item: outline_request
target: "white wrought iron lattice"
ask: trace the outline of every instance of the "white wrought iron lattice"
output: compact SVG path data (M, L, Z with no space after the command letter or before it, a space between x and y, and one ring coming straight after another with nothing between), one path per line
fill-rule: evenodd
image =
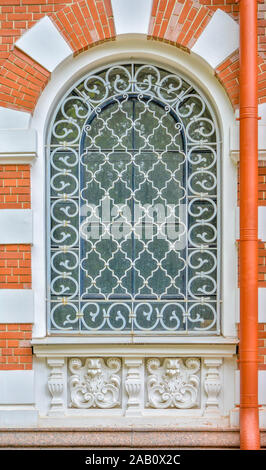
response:
M187 79L153 65L119 64L87 75L72 87L60 102L53 119L49 135L47 172L50 185L48 197L48 257L50 262L48 270L48 328L51 333L118 334L219 334L219 260L217 255L219 247L219 216L217 201L219 197L219 133L213 113L205 98Z

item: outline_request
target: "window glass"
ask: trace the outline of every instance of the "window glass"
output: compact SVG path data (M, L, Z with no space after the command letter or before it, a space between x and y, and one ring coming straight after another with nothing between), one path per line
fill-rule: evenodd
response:
M217 256L219 245L219 225L217 191L219 142L218 131L213 114L202 94L184 78L151 65L130 64L113 66L84 77L64 96L57 109L50 130L48 148L48 255L48 324L50 333L117 334L219 334L219 260Z

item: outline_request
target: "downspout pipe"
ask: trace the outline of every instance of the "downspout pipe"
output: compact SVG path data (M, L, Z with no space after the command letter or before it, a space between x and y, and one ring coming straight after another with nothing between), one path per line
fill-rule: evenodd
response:
M239 0L240 8L240 111L239 115L240 125L240 343L239 348L240 358L239 362L240 370L240 449L245 450L259 450L260 444L258 402L258 89L257 66L257 0Z

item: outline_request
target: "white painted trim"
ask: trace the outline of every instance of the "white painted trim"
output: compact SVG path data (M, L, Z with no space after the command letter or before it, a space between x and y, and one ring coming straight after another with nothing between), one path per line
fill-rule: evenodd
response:
M151 14L153 0L111 0L114 18L116 34L119 35L131 33L145 34L146 35L148 34L148 30Z
M261 323L266 323L266 288L259 287L258 290L258 322ZM237 302L237 318L236 320L239 324L240 318L240 290L238 287Z
M18 154L16 153L14 154L9 154L7 157L6 155L2 156L0 154L0 165L12 165L16 164L20 165L27 164L32 164L36 158L37 157L36 153L22 153Z
M34 371L30 370L22 371L17 370L13 371L0 371L0 405L7 405L32 404L35 402L34 395Z
M33 129L0 129L0 164L6 164L11 163L15 161L18 163L29 163L37 157L37 132Z
M113 357L161 357L192 357L196 356L205 357L228 357L232 358L236 352L236 342L225 344L212 343L206 344L190 344L190 342L183 344L175 345L171 344L161 345L159 353L157 344L144 344L139 345L133 344L126 345L112 344L107 345L87 343L88 344L66 344L38 343L33 340L32 343L34 346L34 354L38 357L83 357L90 356Z
M57 68L39 99L32 120L31 127L36 129L38 133L38 158L32 168L32 206L34 213L34 242L32 252L33 287L35 294L35 309L36 321L33 333L34 337L45 337L46 333L45 278L46 265L45 248L45 180L44 176L46 172L44 146L51 114L59 100L71 85L80 77L86 73L102 66L120 61L136 60L145 61L176 71L180 70L199 86L210 100L219 120L223 142L223 155L221 159L221 174L227 176L221 178L221 187L223 195L222 208L222 255L222 271L221 284L223 288L223 309L222 332L224 336L235 336L237 289L237 253L235 243L235 212L237 192L237 172L229 157L229 130L235 121L234 113L225 92L202 59L193 54L188 55L175 47L159 42L145 40L133 35L102 44L66 62Z
M221 63L239 47L239 26L230 16L230 15L219 9L217 9L210 21L194 45L191 50L205 60L212 68L216 68Z
M3 107L0 107L0 129L25 129L29 127L31 116L31 114L27 112L21 111L16 110Z
M33 291L29 289L0 289L0 323L6 324L11 323L23 324L30 323L34 323L33 298Z
M32 228L32 209L1 209L0 212L0 244L31 244L33 239Z
M16 46L49 71L52 72L60 63L73 54L73 51L50 19L46 16L40 20L31 28L22 35L15 44Z
M264 370L259 370L258 375L258 400L260 405L266 405L266 371ZM235 403L237 406L240 402L240 372L238 369L235 373Z

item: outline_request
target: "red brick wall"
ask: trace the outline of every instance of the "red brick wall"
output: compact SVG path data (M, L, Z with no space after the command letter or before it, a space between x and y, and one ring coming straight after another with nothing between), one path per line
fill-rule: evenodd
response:
M30 208L30 165L2 165L0 168L0 209L26 209Z
M13 45L25 31L32 27L35 23L45 15L49 15L63 8L68 4L72 4L74 0L56 0L52 1L48 0L0 0L0 19L1 23L0 36L1 36L0 43L0 66L8 56L11 50Z
M6 325L0 324L0 370L27 370L32 369L32 350L30 342L32 335L32 326L27 324L10 324Z
M0 324L0 370L20 370L31 369L32 365L32 350L30 344L32 325L16 324ZM14 244L12 245L0 245L0 289L27 289L31 288L31 246L20 244ZM0 209L29 209L31 205L30 165L0 165Z
M0 245L0 288L5 289L27 289L31 288L31 247L28 245L24 245Z

